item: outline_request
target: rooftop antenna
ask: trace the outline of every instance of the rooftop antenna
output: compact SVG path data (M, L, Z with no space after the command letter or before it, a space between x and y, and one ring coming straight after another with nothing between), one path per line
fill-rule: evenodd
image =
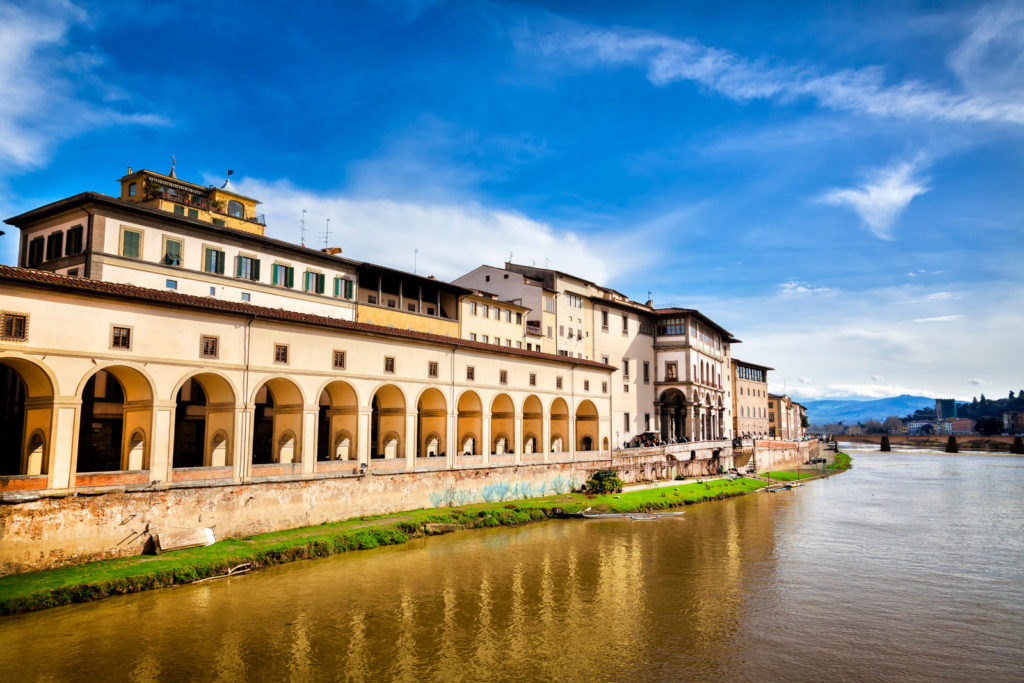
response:
M329 247L329 242L330 232L329 228L330 218L326 218L326 225L325 230L322 234L324 241L324 247L325 249Z
M510 249L508 260L509 264L513 262L513 253Z
M418 248L414 248L414 274L417 274L418 260Z
M544 261L545 265L545 269L548 269L549 259L548 257L545 257Z
M174 178L176 178L175 168L176 162L176 158L174 154L172 154L172 163L170 172L169 177Z
M305 222L305 218L307 211L306 209L302 209L301 219L298 222L300 223L301 245L305 247L305 235L306 229Z

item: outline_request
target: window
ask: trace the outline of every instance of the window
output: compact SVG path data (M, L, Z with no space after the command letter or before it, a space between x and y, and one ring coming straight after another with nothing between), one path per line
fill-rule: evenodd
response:
M645 431L650 431L651 417L650 413L645 413L644 421L645 427Z
M435 310L433 306L428 306L426 309L426 313L429 315L434 315Z
M394 374L395 370L395 357L384 357L384 373Z
M516 341L516 347L517 349L521 349L523 348L522 343L521 341Z
M198 210L193 208L188 208L187 213L188 217L193 218L198 218Z
M225 266L225 255L223 251L211 248L204 248L204 271L217 274L223 274Z
M304 291L314 293L323 294L325 286L325 278L324 274L310 271L306 271L304 275Z
M77 268L72 268L68 270L66 274L69 276L73 276L77 277L79 274L79 269Z
M226 222L222 219L218 218L213 218L212 220L213 224L217 225L218 226L225 226Z
M176 290L178 285L177 280L167 279L165 282L166 288Z
M510 323L512 319L511 314L512 316L512 311L510 310L505 310L505 321L506 323Z
M518 325L522 324L522 313L517 311L516 316L516 324Z
M489 343L489 335L482 335L481 339L482 341L482 343Z
M64 235L63 231L56 231L47 236L46 243L46 259L50 260L62 257L63 247L63 241Z
M416 303L408 303L407 306L408 311L412 312L416 312Z
M339 277L335 277L334 286L334 293L336 297L342 297L348 299L352 299L354 295L354 281L346 278Z
M609 318L607 310L601 310L601 326L603 331L607 331L608 327L608 320Z
M507 374L507 370L499 370L499 383L503 385L507 384L508 375Z
M606 355L602 355L601 358L601 362L607 366L610 362L610 357Z
M247 302L251 301L251 294L248 292L242 292L241 295L241 299L243 302Z
M83 248L83 228L80 224L71 228L67 231L67 235L65 243L65 255L74 255L82 252Z
M629 389L630 385L628 384L624 384L623 387L623 393L629 393Z
M559 377L556 377L556 389L562 390L563 386L563 379L560 375Z
M468 337L470 341L477 341L477 334L475 333L469 333Z
M182 266L182 241L166 238L164 240L164 248L163 261L165 265Z
M608 387L608 386L607 382L602 382L602 393L607 393Z
M565 336L564 327L564 325L560 325L559 328L559 336L561 337Z
M174 205L174 213L181 215L184 215L185 211L184 206L178 205Z
M623 377L627 379L630 377L630 360L627 358L623 358Z
M473 381L475 378L475 370L473 366L467 366L466 371L466 377L467 381Z
M506 347L511 348L512 344L512 340L510 339L506 339L505 342Z
M489 282L490 280L490 275L485 275L485 282Z
M650 366L649 361L643 361L643 382L647 385L650 381Z
M481 307L481 313L482 317L489 317L489 306L486 304L482 304Z
M27 340L27 316L13 313L2 313L2 339L9 341L23 341Z
M277 344L274 347L274 363L288 363L288 354L289 348L287 345Z
M530 373L529 376L529 386L536 386L536 373Z
M200 357L204 358L213 359L217 358L219 354L219 338L214 336L207 336L203 335L200 339Z
M547 338L553 338L553 327L551 326L547 326Z
M45 245L45 239L42 237L38 237L31 240L28 247L28 266L35 266L43 261Z
M244 205L240 202L235 200L229 200L227 206L227 211L228 215L236 218L245 219Z
M624 431L629 433L630 429L630 414L627 412L628 413L624 413Z
M685 335L686 331L685 318L669 318L658 321L656 328L658 336L673 336Z
M475 302L470 302L469 305L469 313L474 316L477 315L477 303Z
M128 186L128 196L137 196L137 182L131 182Z
M236 257L236 277L253 281L258 281L260 278L260 263L259 259L247 256L240 255Z
M294 268L290 266L274 263L272 270L272 284L287 287L293 287L294 283ZM369 303L376 303L374 300Z
M434 378L438 377L438 362L428 362L428 377Z
M209 289L209 296L215 296L216 294L216 287L212 285Z
M121 237L121 255L126 257L135 258L140 258L141 246L142 237L141 232L122 228Z
M396 308L397 306L397 301L393 299L389 299L387 302L387 306L390 308Z
M589 391L590 389L590 381L585 379L583 384L584 386L584 391Z
M622 318L622 332L627 335L629 331L629 316L625 313Z
M127 327L113 326L112 329L112 336L111 347L117 349L131 349L131 328Z
M336 370L343 370L346 366L346 351L334 350L332 356L332 368Z
M543 308L544 312L555 313L555 302L553 297L545 296L543 302Z
M575 308L583 308L582 296L566 292L565 295L565 299L568 306Z
M677 362L673 361L674 362L666 362L665 369L665 375L667 381L674 381L678 380L678 367Z

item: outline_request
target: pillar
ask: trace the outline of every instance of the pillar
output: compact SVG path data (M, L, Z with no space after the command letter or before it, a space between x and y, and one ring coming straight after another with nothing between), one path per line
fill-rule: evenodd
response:
M522 461L523 450L523 416L521 412L516 412L514 419L514 433L512 446L514 453L514 462L519 465Z
M489 464L491 457L491 418L489 413L485 412L481 417L481 449L482 459L484 464Z
M62 489L71 488L74 482L75 454L77 449L78 421L80 414L81 401L74 397L55 399L53 407L53 426L50 433L49 460L47 467L48 479L47 487L53 489Z
M177 402L154 402L154 418L150 438L150 457L149 482L171 481L173 462L173 417ZM137 469L132 466L128 469Z
M446 461L446 468L451 469L455 467L458 446L457 421L457 412L449 412L447 418L447 424L445 445Z
M369 465L370 460L371 440L371 428L372 410L369 408L359 408L357 420L358 432L355 438L356 439L357 457L359 465Z
M542 420L541 448L543 452L543 462L549 462L550 460L551 417L549 413L543 413Z
M318 436L317 422L318 416L318 409L310 410L308 408L303 410L302 419L301 452L300 450L301 470L302 473L313 473L315 469L317 450L317 445L316 440ZM328 440L330 441L331 436L328 432Z
M416 449L419 437L417 427L417 412L407 412L405 422L405 431L404 444L406 467L406 471L412 471L415 467Z

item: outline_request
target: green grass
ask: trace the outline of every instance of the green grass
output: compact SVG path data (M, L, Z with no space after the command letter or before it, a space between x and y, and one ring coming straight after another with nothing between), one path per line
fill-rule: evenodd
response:
M813 477L820 476L821 471L803 470L798 471L772 471L761 474L773 480L784 481L795 481L801 479L805 479Z
M829 469L843 471L850 469L852 466L852 457L843 452L837 452L833 459L833 464L828 466Z
M373 516L220 541L210 546L183 550L156 556L145 555L92 562L71 567L0 577L0 614L12 614L179 584L224 574L229 568L247 562L259 567L406 542L411 538L462 529L520 525L553 517L557 508L570 513L592 508L598 511L633 512L668 508L749 493L764 486L762 481L741 478L734 481L720 480L614 494L590 495L570 493L523 500L469 505L456 508L436 508Z

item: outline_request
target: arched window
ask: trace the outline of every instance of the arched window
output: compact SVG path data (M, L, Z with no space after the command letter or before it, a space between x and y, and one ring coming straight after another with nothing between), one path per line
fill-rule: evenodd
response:
M245 216L244 206L241 202L234 200L229 200L227 206L227 211L228 215L238 218L244 218Z

